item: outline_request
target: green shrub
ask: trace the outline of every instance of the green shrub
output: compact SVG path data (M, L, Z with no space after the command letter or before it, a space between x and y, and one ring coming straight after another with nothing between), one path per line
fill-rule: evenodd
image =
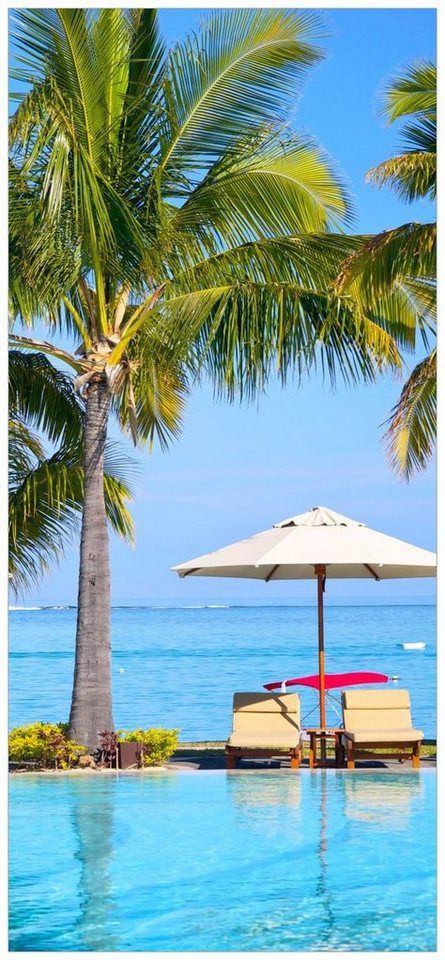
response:
M163 728L153 728L146 730L138 729L130 731L117 731L118 740L124 742L133 741L137 741L143 744L143 764L146 766L161 764L167 760L177 748L179 731L175 729L171 730Z
M68 739L66 732L66 724L56 724L36 722L29 725L14 728L9 735L8 741L9 749L9 759L16 762L33 761L45 767L49 764L65 769L76 764L80 755L86 752L86 748Z

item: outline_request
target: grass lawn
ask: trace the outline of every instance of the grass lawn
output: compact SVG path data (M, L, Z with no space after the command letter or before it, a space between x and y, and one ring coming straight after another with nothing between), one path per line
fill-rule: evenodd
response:
M196 741L198 742L180 743L172 758L178 758L188 756L193 752L204 754L208 757L216 757L224 755L225 741ZM420 753L421 757L428 758L436 758L437 749L436 745L436 741L428 740L421 745ZM303 759L308 759L309 755L309 741L303 740ZM327 741L327 756L334 756L334 751L332 742ZM387 751L381 749L382 754ZM392 751L389 746L388 751Z

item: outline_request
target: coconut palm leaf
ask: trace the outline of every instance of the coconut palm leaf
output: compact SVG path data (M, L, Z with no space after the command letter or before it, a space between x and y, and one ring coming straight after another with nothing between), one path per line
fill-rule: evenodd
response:
M185 293L165 301L166 322L171 323L177 337L186 343L191 333L193 346L189 347L199 373L210 375L218 395L252 397L265 388L272 375L279 371L283 384L292 374L298 379L317 366L317 356L325 374L333 384L339 374L350 384L374 379L384 363L396 367L400 365L397 347L392 337L365 315L350 309L348 303L332 299L324 290L304 289L297 283L234 281Z
M236 144L233 152L212 166L204 179L173 217L171 227L174 232L194 233L204 228L216 234L218 241L227 247L246 242L258 236L262 237L321 231L351 219L351 209L342 180L325 154L315 143L307 138L288 134L281 139L266 133L252 141Z
M78 395L74 393L72 377L56 369L42 353L28 353L12 349L9 353L9 407L11 416L44 433L50 442L66 446L74 442L78 442L82 435L84 414L84 404Z
M415 114L425 114L431 116L436 116L437 94L437 76L436 65L428 60L419 60L407 67L403 73L392 77L386 86L383 98L382 110L390 124L398 119Z
M62 555L76 528L81 501L80 490L80 467L72 471L57 458L42 461L10 489L9 518L9 578L12 589L17 593L23 591L47 573L51 564L57 561Z
M28 470L24 471L24 462L20 464L21 470L10 478L9 519L9 573L10 585L15 593L23 592L47 574L51 566L60 561L79 528L83 499L83 471L79 461L79 452L63 448L53 456L28 465ZM132 543L134 538L133 522L128 510L127 503L131 496L128 486L115 476L106 473L104 479L104 490L108 519L113 530ZM12 425L13 436L17 431L17 425ZM14 468L18 467L17 458L14 456Z
M413 349L418 331L425 346L430 350L430 340L435 335L436 313L436 224L407 224L374 238L345 260L335 286L336 293L352 295L359 305L378 309L378 303L382 306L383 324L396 338L398 342ZM394 78L386 89L383 110L390 123L402 118L410 118L402 127L405 153L381 164L369 172L368 179L379 186L390 185L401 198L409 202L421 197L435 198L436 191L436 66L428 61L421 61L408 68L402 76ZM412 371L391 414L385 440L391 467L403 477L409 480L415 471L425 468L431 457L435 441L436 423L436 355L434 351Z
M396 337L397 341L403 346L414 349L418 329L424 338L435 329L435 310L436 224L408 224L385 232L367 240L344 261L334 286L337 296L351 296L363 312L370 309L379 317L381 325Z
M365 379L374 376L383 365L400 366L400 360L394 340L371 311L358 308L349 296L338 298L331 290L342 258L363 246L364 238L333 235L305 235L245 244L205 259L175 276L175 281L167 285L163 301L153 311L154 317L161 317L161 328L167 331L169 345L179 344L179 352L187 351L187 341L197 340L193 351L198 367L210 364L211 376L215 376L219 365L218 392L226 381L231 394L239 390L245 394L264 387L271 375L279 368L283 383L294 367L297 377L311 369L317 357L325 357L324 370L334 381L343 363L343 376L347 382L356 382L361 370ZM345 358L349 351L355 362L349 364ZM340 346L342 334L344 338L344 352ZM251 322L251 336L246 330ZM338 337L333 331L338 324ZM259 366L255 372L255 357Z
M33 102L26 111L26 98L22 104L21 127L15 122L14 132L23 153L26 138L30 152L25 156L23 167L25 173L32 171L47 222L66 222L68 212L74 229L82 238L84 264L94 273L97 299L97 320L103 334L106 328L104 261L117 273L133 270L140 262L144 235L125 195L114 187L115 166L121 167L123 159L116 146L122 124L122 110L128 83L128 62L126 58L130 45L129 18L121 10L96 17L94 11L64 9L47 15L47 10L20 10L15 12L15 40L17 47L27 50L22 58L21 77L26 80L26 65L42 85L43 97L40 112L34 118L34 133L30 135L30 111L36 109ZM105 53L111 32L113 37L109 68L104 67ZM42 79L50 76L50 97ZM117 251L125 246L125 264ZM39 156L41 170L34 161Z
M382 110L390 123L405 117L411 118L402 127L401 131L404 150L402 154L380 164L368 172L367 179L378 186L390 186L402 199L411 202L420 197L434 198L436 194L436 106L437 90L436 67L429 61L420 61L408 67L404 74L391 80L385 91Z
M322 34L321 21L316 12L240 9L216 12L203 23L199 32L173 48L168 58L164 94L164 112L161 139L160 171L164 180L168 177L173 196L183 193L180 176L189 176L231 148L234 142L257 127L270 122L275 125L280 118L285 119L285 111L309 68L321 59L321 51L312 42Z
M33 468L36 460L43 460L45 455L41 439L24 423L11 417L9 420L8 455L9 482L14 484L16 477L25 475Z
M410 152L383 162L369 171L367 175L367 180L377 186L389 186L403 200L411 202L421 197L434 199L436 195L436 154L425 152Z
M60 308L61 295L72 288L78 278L81 267L81 244L72 227L73 221L68 218L55 224L44 218L42 204L35 188L29 183L15 164L10 162L9 217L9 291L11 320L18 319L31 327L37 315L47 322L60 325L64 317ZM68 332L73 333L72 317L68 326Z
M436 352L434 349L431 354L419 363L412 372L405 384L398 401L391 413L384 438L391 467L402 479L409 480L416 471L425 469L431 458L434 450L436 434L437 405L436 394Z
M115 180L116 190L121 183L124 191L131 194L135 200L144 203L146 199L146 184L141 176L141 171L148 177L153 167L153 158L157 151L159 138L158 127L162 95L162 83L165 65L165 44L160 34L157 11L145 8L139 9L133 8L126 12L130 20L131 33L128 55L128 80L123 103L120 133L120 155L126 159L115 172ZM106 46L103 53L106 59L108 52Z

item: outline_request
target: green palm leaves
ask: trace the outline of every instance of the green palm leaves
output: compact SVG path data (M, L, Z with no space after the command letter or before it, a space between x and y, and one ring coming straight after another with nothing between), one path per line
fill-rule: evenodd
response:
M173 48L167 60L164 90L164 127L162 131L160 168L164 177L175 180L193 173L227 152L237 142L262 125L287 121L286 109L289 103L289 90L296 92L309 67L321 59L321 51L312 42L320 36L321 26L317 13L289 13L273 10L228 10L215 13L203 25L199 33Z
M435 198L436 192L436 140L437 88L436 66L427 60L410 66L404 75L394 79L386 92L384 100L384 112L390 124L399 119L406 119L401 129L404 150L402 154L383 163L368 172L368 179L379 186L386 185L391 186L401 198L409 202L421 197Z
M409 223L374 237L343 263L335 288L339 295L349 294L357 304L380 312L382 325L401 345L413 350L419 333L426 348L436 333L436 223ZM391 82L384 99L384 111L390 123L402 118L406 121L402 128L405 149L402 154L383 163L369 172L368 179L376 185L392 187L399 196L409 202L422 197L433 199L436 193L436 67L426 60L415 64L401 76ZM406 383L389 420L385 440L391 466L400 477L409 480L416 471L426 467L434 451L436 424L436 354L434 349L431 354L415 368Z
M399 399L391 415L385 439L391 465L396 472L403 470L404 477L409 478L416 471L426 469L435 448L437 415L436 402L436 349L415 367L405 384Z
M287 255L277 247L276 238L286 238L291 260L300 259L299 241L347 223L351 215L349 199L339 174L321 148L285 126L309 68L323 56L316 42L324 34L318 14L271 10L218 11L204 22L199 32L165 54L154 11L22 10L16 12L16 45L22 50L18 75L23 82L33 77L33 90L23 98L11 125L17 215L11 216L16 266L25 265L41 303L56 323L61 319L82 339L82 377L86 383L88 371L106 370L129 406L120 421L137 434L135 411L145 405L140 372L136 377L134 349L129 348L134 335L139 343L168 341L176 350L174 363L218 369L218 386L226 379L229 393L243 385L245 364L240 369L236 358L244 351L250 321L256 338L258 331L258 312L266 298L267 315L275 317L299 304L289 331L296 343L285 351L280 347L285 326L268 338L268 353L278 350L280 372L306 349L306 365L317 353L325 353L329 368L329 348L319 332L331 310L329 285L335 278L334 253L320 240L315 275L311 265L288 279L292 287L280 287ZM360 331L354 344L354 323L349 323L349 342L365 374L389 358L378 350L375 339L366 344L362 319L356 329ZM18 281L12 288L15 312L35 315L35 305L27 302ZM301 337L298 328L306 303L314 320ZM257 378L252 355L248 358L254 387L264 380L264 362ZM25 197L33 230L22 231ZM190 304L197 303L187 342L182 335L190 319ZM183 393L184 367L176 373L180 393ZM246 256L246 245L257 244L258 255ZM273 269L261 270L258 262L273 264ZM244 316L244 329L236 321L240 310ZM351 313L346 304L333 307ZM244 374L235 381L234 369Z

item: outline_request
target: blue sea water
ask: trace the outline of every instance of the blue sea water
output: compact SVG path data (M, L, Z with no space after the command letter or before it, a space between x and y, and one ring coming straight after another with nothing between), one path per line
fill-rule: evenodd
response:
M264 683L318 672L317 655L317 615L315 606L231 606L217 605L159 606L115 607L112 612L113 680L114 719L116 728L147 727L161 725L179 728L181 741L225 739L230 729L233 693L238 690L261 690ZM436 735L436 661L435 606L429 605L393 605L377 606L327 606L325 610L326 671L372 670L399 677L398 686L410 689L413 721L429 738ZM73 676L76 610L72 608L11 609L10 632L9 718L11 727L36 720L59 721L68 719ZM301 686L302 715L310 726L317 719L315 692ZM425 642L425 650L406 651L400 645L406 642ZM334 707L329 707L328 722L338 721Z
M15 951L429 951L435 951L435 776L433 770L391 774L322 770L189 773L170 770L148 774L72 775L15 775L10 778L10 819L11 827L10 950Z

